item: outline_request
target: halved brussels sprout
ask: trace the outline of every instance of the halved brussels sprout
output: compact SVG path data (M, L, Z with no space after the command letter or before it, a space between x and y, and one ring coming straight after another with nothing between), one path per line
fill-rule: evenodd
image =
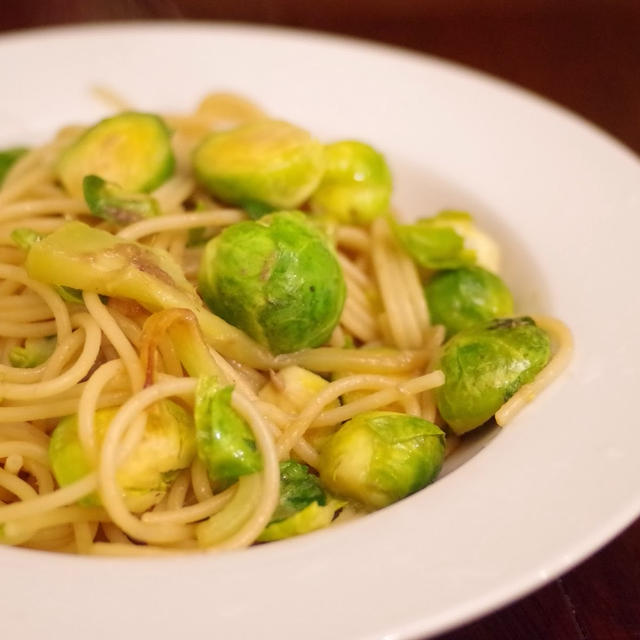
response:
M127 112L103 120L86 131L69 147L61 155L56 165L57 174L65 189L74 197L82 197L84 176L95 174L110 182L116 183L124 190L134 192L149 192L159 186L173 173L175 161L171 147L169 131L163 121L155 115L146 113Z
M160 215L160 211L157 201L148 194L128 192L113 183L108 182L96 175L86 175L83 180L83 195L92 214L101 218L120 225L126 225L143 219Z
M476 227L469 213L447 210L439 213L435 216L418 220L415 224L406 225L398 224L393 226L399 240L418 265L431 270L459 268L476 264L494 272L498 270L499 262L499 250L495 242L486 234Z
M345 297L345 285L339 263L321 232L299 212L279 212L264 217L257 221L242 222L226 228L222 233L207 244L201 263L199 275L199 290L208 307L228 322L242 330L275 353L284 353L321 345L327 341L339 320Z
M15 162L29 150L27 148L19 147L8 149L0 151L0 187L2 184L5 177Z
M201 377L198 383L196 391L195 418L197 447L198 455L205 465L211 480L220 487L226 487L242 476L262 470L262 459L251 430L246 422L231 406L232 385L221 389L216 380L210 377Z
M513 299L509 290L500 277L480 267L467 267L454 270L443 271L435 274L424 288L432 323L445 325L448 337L462 330L495 318L512 316L513 312Z
M150 311L174 308L188 309L194 313L207 340L224 355L259 368L269 368L272 357L243 333L207 310L193 287L186 279L181 269L168 252L132 241L123 240L106 231L74 221L67 223L31 246L25 264L29 276L44 283L65 286L106 295L133 299Z
M432 482L439 472L444 458L445 444L445 435L436 425L417 417L406 414L383 411L375 411L361 414L345 423L328 441L320 452L320 479L325 486L337 495L348 497L374 509L384 507L417 491Z
M276 405L289 413L296 414L302 411L314 397L329 384L324 378L304 368L293 365L284 368L273 374L271 381L264 386L258 394L261 399ZM336 400L327 406L330 408L337 407L340 403Z
M37 367L48 359L55 349L57 340L55 336L40 338L26 338L23 345L14 347L9 351L9 361L11 366L21 368L30 368Z
M305 131L285 122L264 119L255 121L227 131L213 134L206 138L194 152L193 163L195 173L199 180L214 196L222 201L243 207L254 218L277 209L288 209L297 207L308 198L320 181L324 167L322 146Z
M135 512L143 512L159 502L179 471L189 466L195 455L195 441L193 421L190 415L175 402L168 400L161 400L146 411L146 424L142 438L130 455L118 469L116 477L128 508ZM49 454L52 470L58 484L63 487L80 479L92 471L91 463L87 460L78 436L78 415L74 415L61 419L52 434L49 449ZM97 443L101 444L111 421L117 413L117 408L97 410L94 416L94 430ZM96 506L100 504L99 496L92 494L79 501L84 506Z
M318 478L309 472L309 468L305 465L291 460L280 462L280 496L279 503L268 525L257 539L262 542L272 541L307 533L328 526L332 521L337 510L344 506L345 502L328 497L320 485Z
M300 414L314 398L318 394L330 383L317 374L298 366L288 366L271 375L271 380L259 392L260 399L271 403L292 415ZM304 436L318 450L324 443L329 435L335 431L334 425L320 428L309 429ZM326 409L337 408L340 404L338 399L326 405Z
M547 363L550 357L550 343L548 335L534 324L532 318L498 319L460 332L445 344L438 365L445 374L445 384L436 390L437 404L441 416L456 434L460 435L483 424L524 384L530 382Z
M311 196L310 201L311 210L343 223L360 224L367 224L377 217L388 213L392 187L391 173L383 155L367 144L357 141L341 141L326 146L324 152L326 169L321 183Z

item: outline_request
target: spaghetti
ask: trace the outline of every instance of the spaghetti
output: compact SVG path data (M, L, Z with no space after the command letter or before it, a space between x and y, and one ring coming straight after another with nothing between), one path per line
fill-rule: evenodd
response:
M193 239L214 237L226 228L249 219L243 208L228 208L202 189L192 173L190 157L199 140L208 133L264 118L260 109L236 96L217 94L208 97L194 114L166 116L173 129L174 174L152 192L162 214L114 229L108 221L94 219L84 199L67 194L53 169L61 153L83 132L79 127L66 127L49 143L18 158L0 185L0 528L3 543L45 550L103 555L141 555L237 548L254 544L269 523L279 501L279 461L297 459L316 469L320 459L319 446L346 421L368 411L392 410L440 424L434 391L446 381L436 362L446 334L441 326L431 324L422 285L425 275L400 244L387 220L380 216L369 225L337 224L330 229L346 287L346 299L339 322L325 346L274 356L260 348L242 347L230 359L209 343L206 348L209 365L223 383L233 384L232 407L248 423L262 460L262 469L224 487L213 482L198 455L171 480L163 498L139 514L129 507L119 483L119 469L143 439L148 408L169 398L191 412L197 383L170 338L169 324L149 342L150 311L133 301L113 297L106 300L91 290L76 294L31 278L25 268L25 251L16 247L14 230L24 228L45 235L76 219L112 232L120 239L167 251L181 269L187 281L195 285L204 244ZM496 423L503 425L567 366L571 352L571 335L560 321L541 317L537 324L551 335L555 351L549 365L496 412ZM76 414L78 444L90 467L84 477L60 487L50 459L50 436L62 418ZM328 383L308 398L304 407L275 402L262 391L282 384L278 371L295 366L324 377ZM55 337L48 356L29 366L15 366L15 352ZM115 413L101 437L95 430L96 411L112 407ZM116 109L129 109L125 101L107 90L99 91Z

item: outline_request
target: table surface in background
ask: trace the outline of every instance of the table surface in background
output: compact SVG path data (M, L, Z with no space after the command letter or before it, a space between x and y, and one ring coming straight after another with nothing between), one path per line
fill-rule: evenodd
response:
M640 154L640 0L440 0L264 0L24 0L4 3L0 15L0 31L31 27L92 21L136 19L189 19L230 20L307 28L368 38L447 58L511 81L543 95L591 120ZM440 637L440 640L529 640L558 638L564 640L622 640L640 637L640 519L611 543L585 563L541 590L489 616Z

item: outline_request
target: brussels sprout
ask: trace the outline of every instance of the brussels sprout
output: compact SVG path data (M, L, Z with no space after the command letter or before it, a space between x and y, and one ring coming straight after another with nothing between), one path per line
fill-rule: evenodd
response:
M105 295L133 299L150 311L173 308L185 308L194 313L207 340L222 354L259 368L269 368L272 364L272 357L243 333L209 312L205 307L192 286L186 279L180 267L167 252L135 242L121 239L103 230L75 221L67 223L30 247L25 265L30 277L45 283L70 287Z
M445 444L445 435L436 425L415 416L385 411L374 411L361 414L345 423L328 441L320 453L320 478L323 484L337 495L348 497L375 509L386 506L417 491L432 482L439 472L444 458Z
M254 219L272 210L295 208L307 199L319 183L324 169L322 146L305 131L285 122L264 119L252 122L224 132L212 134L206 138L194 152L193 163L195 173L200 182L217 198L224 202L242 206Z
M232 386L219 388L215 379L210 377L201 377L196 388L195 418L197 449L198 455L206 466L210 479L220 487L226 487L242 476L262 470L262 459L251 430L243 418L238 415L231 405Z
M15 148L7 149L0 151L0 187L2 184L5 177L15 162L29 150L27 148L17 147Z
M315 397L319 393L330 383L320 376L306 369L296 366L288 366L272 374L270 382L265 385L258 394L260 399L271 403L292 415L300 414ZM335 426L307 430L305 437L315 448L320 448L324 443L329 435L335 431ZM328 409L336 408L341 405L337 399L327 405Z
M454 269L475 264L482 266L491 271L497 271L499 262L499 249L491 238L476 228L469 213L454 211L443 211L433 217L420 219L415 224L407 225L396 224L394 228L398 238L405 248L418 265L428 269Z
M283 353L320 345L327 341L339 320L345 297L345 283L337 260L322 234L299 212L277 212L256 221L242 222L229 227L207 244L200 267L199 289L207 305L218 315L276 353Z
M345 502L328 497L320 485L318 478L310 472L306 465L290 460L280 463L280 497L278 505L269 524L257 539L263 542L277 540L305 533L328 526L333 519L337 510L344 506Z
M375 218L388 212L392 186L391 174L384 157L369 145L356 141L342 141L326 146L324 152L326 169L321 182L310 198L311 210L343 223L367 224Z
M536 326L530 317L498 319L460 332L445 344L438 365L445 374L445 384L436 390L437 405L441 416L456 434L460 435L483 424L524 384L530 382L547 363L550 356L550 341L546 333Z
M147 410L145 430L141 440L117 471L117 480L128 508L135 512L142 512L159 502L179 471L189 466L195 454L195 443L193 421L190 415L176 403L169 400L162 400ZM77 414L61 419L51 436L49 451L52 470L58 484L63 487L80 479L92 471L91 463L87 460L78 437L78 417ZM99 409L94 415L94 426L96 441L101 444L110 423L119 409ZM97 494L91 494L79 502L84 506L96 506L100 504Z
M55 349L56 345L56 336L51 337L37 338L26 338L23 346L17 346L12 348L9 353L9 362L13 367L24 368L30 368L37 367L48 359Z
M329 384L324 378L306 369L295 365L283 368L273 376L272 380L263 387L258 394L261 399L276 405L288 412L294 414L301 412L315 396ZM330 408L337 407L340 403L336 400L327 406Z
M495 318L511 316L513 312L513 301L510 291L498 276L480 267L467 267L454 270L443 271L435 274L424 288L432 323L444 325L449 337L459 331Z
M75 197L83 197L83 180L86 175L95 174L110 182L114 182L126 191L149 192L163 183L173 172L175 163L168 129L160 118L152 114L127 112L105 119L89 129L61 154L56 167L58 177L67 191Z
M161 215L157 201L149 195L141 193L131 193L122 189L116 184L107 182L99 176L93 175L86 175L83 180L83 195L92 214L101 218L120 225L127 225L145 218Z

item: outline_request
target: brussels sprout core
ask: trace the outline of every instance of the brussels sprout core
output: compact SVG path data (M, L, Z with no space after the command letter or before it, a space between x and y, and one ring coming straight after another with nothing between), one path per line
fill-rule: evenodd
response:
M499 277L480 267L470 267L453 270L438 272L427 284L424 288L432 323L445 325L448 337L462 330L495 318L510 316L513 312L513 301L510 291Z
M365 224L388 212L392 186L391 174L384 157L369 145L356 141L343 141L325 146L326 169L321 183L311 197L310 202L312 210L344 223Z
M460 332L445 344L439 366L445 374L445 384L436 390L438 408L442 417L456 434L460 435L483 424L524 384L529 383L547 363L550 356L550 338L529 318L520 318L496 320Z
M325 486L336 494L353 499L375 509L386 506L424 487L434 480L439 472L444 458L445 435L436 425L417 417L405 414L383 411L363 413L348 421L327 441L320 454L320 479Z
M228 131L213 134L206 138L194 152L193 163L196 175L202 184L216 197L225 202L238 205L246 209L252 217L257 217L269 211L297 207L304 202L317 186L322 176L324 165L322 146L305 131L285 122L264 119L249 123Z
M207 305L218 315L276 353L284 353L321 345L328 339L339 320L345 297L345 286L340 266L322 234L299 212L277 212L256 221L242 222L227 228L207 245L201 264L199 276L199 289Z

